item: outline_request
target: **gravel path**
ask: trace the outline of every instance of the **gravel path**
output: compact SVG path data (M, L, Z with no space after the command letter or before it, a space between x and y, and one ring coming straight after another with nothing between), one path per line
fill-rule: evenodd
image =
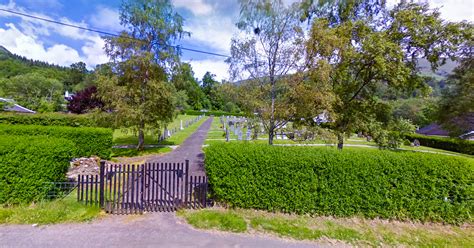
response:
M190 162L190 167L189 171L191 175L205 175L204 168L204 155L202 150L202 146L213 121L213 117L210 117L191 135L177 148L171 152L163 156L158 156L147 159L147 162L184 162L187 158Z
M32 227L31 225L0 225L0 247L65 247L69 248L82 247L206 247L294 247L323 247L316 243L292 241L277 238L252 235L205 231L197 230L184 223L172 213L149 213L138 216L108 216L90 223L72 224L64 224Z

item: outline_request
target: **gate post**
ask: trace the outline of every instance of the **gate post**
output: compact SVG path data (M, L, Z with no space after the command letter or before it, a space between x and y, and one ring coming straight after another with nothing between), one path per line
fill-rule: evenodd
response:
M104 206L104 194L105 176L105 160L101 160L100 163L100 176L99 195L99 204L102 209Z
M189 160L185 160L185 177L184 188L185 192L184 205L186 209L188 206L188 182L189 174L188 176L189 168Z
M141 186L139 190L140 190L140 213L143 213L144 209L144 202L145 196L144 198L145 182L145 177L146 173L145 169L147 164L145 163L144 162L141 166L140 175L141 173Z

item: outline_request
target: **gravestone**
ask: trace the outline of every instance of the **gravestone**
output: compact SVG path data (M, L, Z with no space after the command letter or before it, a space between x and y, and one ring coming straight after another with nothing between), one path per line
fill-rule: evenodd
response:
M242 131L239 127L238 134L238 140L241 141L242 139Z
M246 136L246 140L249 141L251 138L251 129L249 128L247 128Z
M230 134L229 133L229 129L226 129L226 142L229 142L229 138Z
M184 121L180 120L180 130L181 130L185 129L183 127L183 122Z

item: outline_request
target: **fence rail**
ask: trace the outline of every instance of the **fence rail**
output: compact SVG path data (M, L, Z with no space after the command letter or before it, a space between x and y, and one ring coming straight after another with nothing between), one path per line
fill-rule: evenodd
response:
M189 175L189 160L184 163L148 163L136 165L134 164L108 164L101 162L100 175L79 175L77 181L77 200L87 205L98 205L105 209L107 213L120 214L133 214L145 212L170 211L175 211L180 208L204 208L208 206L208 184L207 177Z

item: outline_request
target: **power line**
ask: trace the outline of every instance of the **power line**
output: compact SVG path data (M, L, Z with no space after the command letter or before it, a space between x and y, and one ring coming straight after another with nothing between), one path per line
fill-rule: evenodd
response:
M1 11L21 16L23 16L39 20L56 24L70 27L87 31L92 32L98 33L104 35L112 36L117 37L124 37L120 35L113 33L85 27L80 26L66 23L54 20L44 18L19 12L11 10L5 9L0 8L0 12ZM179 49L193 52L206 54L210 55L223 57L228 58L232 56L217 53L200 50L191 48L184 47L180 45L166 45L172 47L173 47L179 50ZM130 37L130 39L139 40L141 39L139 39Z

